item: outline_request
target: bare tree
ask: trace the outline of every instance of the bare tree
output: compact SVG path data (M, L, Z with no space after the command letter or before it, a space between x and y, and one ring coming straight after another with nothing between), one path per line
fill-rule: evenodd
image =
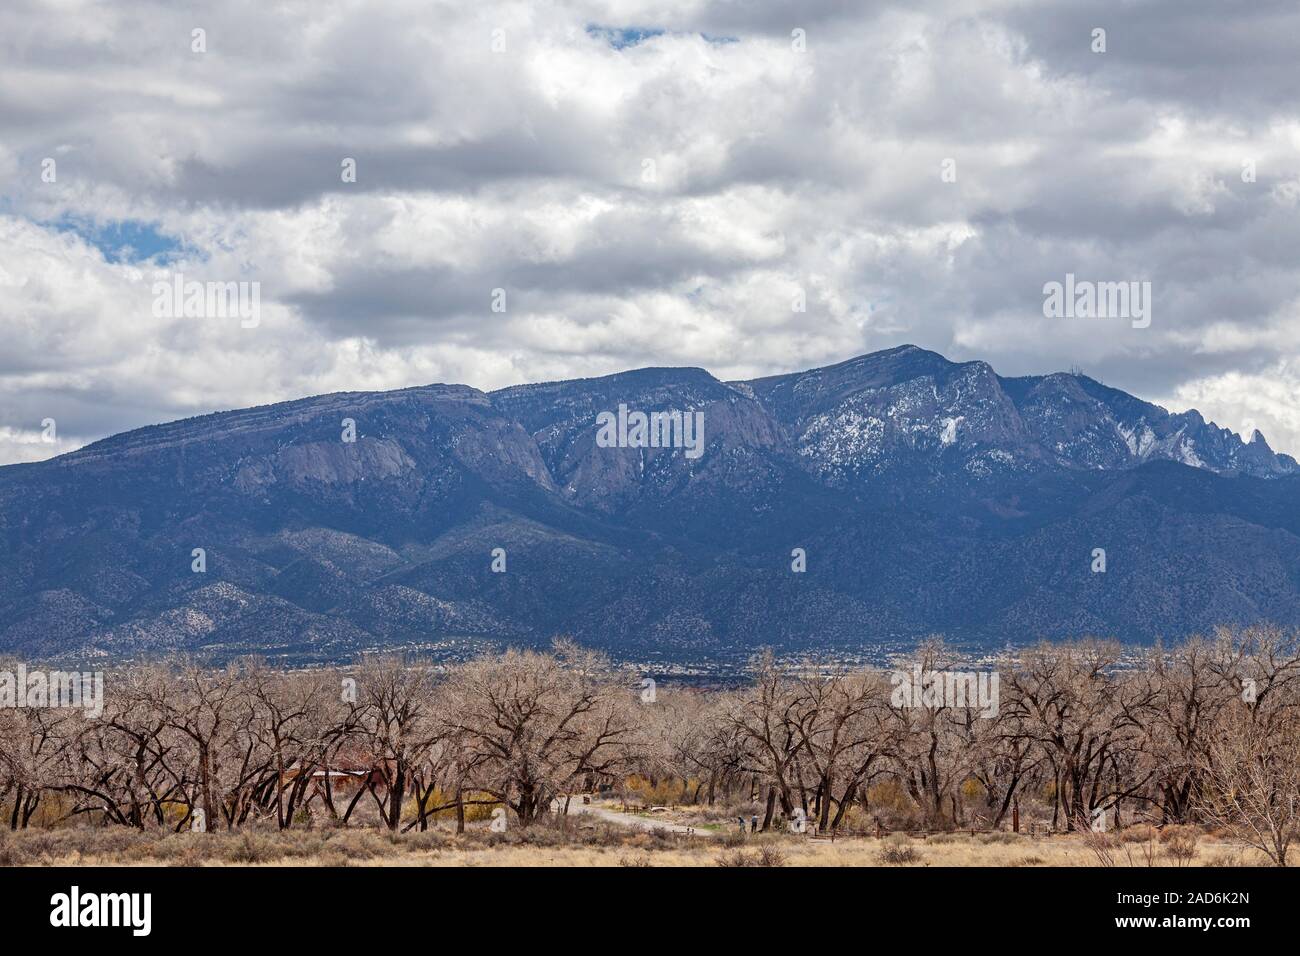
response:
M1257 720L1246 703L1238 703L1221 714L1200 767L1208 783L1199 794L1199 808L1207 819L1224 827L1246 843L1261 850L1278 866L1287 866L1288 851L1300 825L1300 717L1289 707L1271 721Z
M555 795L567 792L574 783L585 777L615 777L625 766L626 757L620 746L631 734L631 695L616 681L606 660L579 652L571 645L559 644L555 656L512 650L498 657L479 659L456 669L448 681L447 730L461 736L469 762L474 768L474 785L512 809L522 827L535 823Z

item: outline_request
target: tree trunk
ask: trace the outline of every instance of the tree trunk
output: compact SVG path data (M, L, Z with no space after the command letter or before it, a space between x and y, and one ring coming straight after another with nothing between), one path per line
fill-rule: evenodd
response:
M280 748L277 744L276 753L277 780L275 800L278 824L280 830L286 829L286 824L283 804L284 770L283 756Z
M405 767L399 762L396 772L394 783L389 798L389 819L387 823L389 831L396 831L399 825L401 812L405 791Z
M762 831L768 833L774 813L776 799L776 787L769 787L766 803L766 807L764 819L762 825Z

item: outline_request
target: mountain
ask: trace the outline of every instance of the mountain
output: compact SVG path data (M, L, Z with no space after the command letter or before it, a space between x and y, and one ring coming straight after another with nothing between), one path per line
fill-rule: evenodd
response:
M984 362L951 363L939 355L909 345L821 369L732 385L759 400L789 431L810 469L832 483L849 484L864 477L923 469L940 479L960 470L977 479L1000 473L1038 473L1046 469L1119 470L1158 460L1172 460L1225 475L1268 477L1296 474L1296 460L1272 452L1260 433L1247 445L1235 434L1206 422L1195 410L1176 415L1081 375L1058 374L1005 379Z
M626 656L682 664L742 658L759 645L866 653L939 631L979 645L1093 634L1140 642L1259 619L1300 625L1300 468L1256 433L1249 444L1191 411L1177 415L1078 374L1002 378L985 362L954 363L933 352L905 345L824 368L742 382L722 382L702 369L644 369L593 379L518 386L488 393L464 386L434 385L381 393L342 393L184 420L114 436L48 462L0 467L0 652L39 657L132 657L179 649L221 658L252 652L300 662L346 658L365 648L400 646L454 659L491 644L543 644L563 633ZM686 419L704 423L697 455L684 447L607 447L599 420L651 412L668 446ZM792 572L793 550L803 549L807 571ZM1098 548L1106 550L1106 571L1092 571Z

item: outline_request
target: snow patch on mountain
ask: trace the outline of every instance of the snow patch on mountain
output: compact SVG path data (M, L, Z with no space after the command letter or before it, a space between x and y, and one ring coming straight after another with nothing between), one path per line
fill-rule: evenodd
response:
M946 446L956 443L958 425L964 421L964 416L956 416L942 419L942 430L940 436L940 443Z
M1137 425L1127 426L1121 422L1115 422L1114 427L1123 439L1131 456L1144 461L1156 446L1156 436L1148 424L1142 422L1140 434Z
M840 408L836 412L817 415L810 420L799 440L798 453L809 460L811 467L823 473L832 472L866 461L878 458L882 451L886 425L882 419L853 408Z
M1193 467L1202 468L1206 467L1201 458L1197 455L1192 441L1185 439L1179 443L1178 450L1178 460L1185 464Z

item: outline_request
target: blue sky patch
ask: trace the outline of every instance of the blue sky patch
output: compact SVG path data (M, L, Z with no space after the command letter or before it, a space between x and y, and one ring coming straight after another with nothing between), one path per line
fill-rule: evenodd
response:
M586 30L588 34L596 38L605 40L612 48L620 50L637 45L646 40L663 35L668 32L661 28L639 27L610 27L593 24L588 24ZM739 38L731 36L716 36L700 32L699 37L711 45L725 45L739 42Z
M118 220L101 223L79 217L65 215L59 219L45 224L61 232L72 232L100 250L108 262L134 264L155 262L161 264L173 261L189 251L179 238L160 232L158 224L139 220Z
M589 35L606 40L615 49L622 49L636 45L647 39L662 35L666 32L660 28L628 27L605 27L590 23L586 28Z

